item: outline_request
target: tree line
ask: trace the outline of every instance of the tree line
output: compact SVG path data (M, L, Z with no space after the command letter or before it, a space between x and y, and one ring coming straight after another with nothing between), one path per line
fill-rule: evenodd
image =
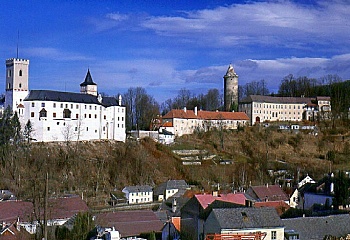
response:
M197 107L202 110L212 111L219 110L223 110L223 94L222 90L216 89L210 89L205 93L196 94L185 88L180 89L174 98L169 98L160 105L144 88L138 87L136 88L129 88L127 92L123 95L124 103L127 109L126 125L128 130L150 130L151 123L154 118L160 115L164 115L172 109L183 109L185 106L188 110ZM344 81L337 75L328 75L324 76L319 79L311 78L304 76L299 77L289 74L282 79L277 92L270 92L269 88L265 80L253 81L239 86L238 90L240 100L250 95L264 95L286 97L304 97L331 96L332 111L336 118L347 113L350 105L350 81Z
M223 110L223 91L215 88L209 90L205 93L196 94L185 88L180 89L174 98L170 98L160 104L156 101L154 97L147 93L146 89L141 87L131 87L123 95L123 104L127 107L126 116L126 126L127 130L151 130L151 124L153 119L160 115L164 115L172 109L183 109L185 106L188 110L197 107L202 110L212 111L219 110ZM311 78L304 76L299 77L289 74L282 79L277 93L270 92L268 85L264 79L257 81L252 81L243 85L239 85L238 91L240 100L250 95L265 95L287 97L301 97L330 96L332 103L332 110L335 114L337 118L347 112L350 105L350 97L348 93L350 89L350 81L344 81L337 75L328 75L324 76L319 79Z

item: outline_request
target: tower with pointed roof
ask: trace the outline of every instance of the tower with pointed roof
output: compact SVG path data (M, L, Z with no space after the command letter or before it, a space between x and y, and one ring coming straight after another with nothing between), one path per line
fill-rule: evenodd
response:
M233 66L230 64L226 73L224 77L224 103L225 111L230 111L234 110L237 111L238 105L238 76L235 72Z
M17 111L18 114L23 114L23 101L28 94L28 87L29 65L29 60L14 58L6 60L6 83L5 90L6 88L5 99L5 108L10 107L13 112Z
M97 96L97 84L93 82L90 72L89 68L85 78L84 83L83 81L80 85L80 92L84 94L88 94L92 95Z

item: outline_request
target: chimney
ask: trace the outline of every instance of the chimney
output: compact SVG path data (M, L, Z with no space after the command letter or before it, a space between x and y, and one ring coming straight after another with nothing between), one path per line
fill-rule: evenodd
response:
M123 105L122 104L122 96L120 95L119 94L118 101L119 106Z
M218 191L213 191L212 194L213 197L218 197Z
M183 109L186 114L187 109L185 106L184 109Z
M194 109L194 113L197 117L198 113L197 105Z

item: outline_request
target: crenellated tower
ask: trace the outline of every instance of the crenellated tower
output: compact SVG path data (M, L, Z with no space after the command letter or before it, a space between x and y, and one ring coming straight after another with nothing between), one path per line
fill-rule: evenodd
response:
M23 101L29 92L28 88L29 66L29 60L13 58L6 60L6 83L5 90L6 88L5 99L5 108L10 107L13 112L17 111L18 114L22 116L24 109Z
M233 111L233 110L237 111L238 105L238 76L235 72L233 66L230 64L226 73L224 77L224 105L225 111Z

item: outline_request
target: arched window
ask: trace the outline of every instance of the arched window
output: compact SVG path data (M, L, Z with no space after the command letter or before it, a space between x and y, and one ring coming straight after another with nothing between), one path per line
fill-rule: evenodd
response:
M19 88L22 88L22 84L20 82L19 84Z
M71 111L70 110L66 108L65 110L64 108L63 114L63 118L71 118Z
M22 76L22 70L19 70L19 76Z
M39 113L39 117L47 117L47 110L46 112L45 108L41 109L41 111Z

